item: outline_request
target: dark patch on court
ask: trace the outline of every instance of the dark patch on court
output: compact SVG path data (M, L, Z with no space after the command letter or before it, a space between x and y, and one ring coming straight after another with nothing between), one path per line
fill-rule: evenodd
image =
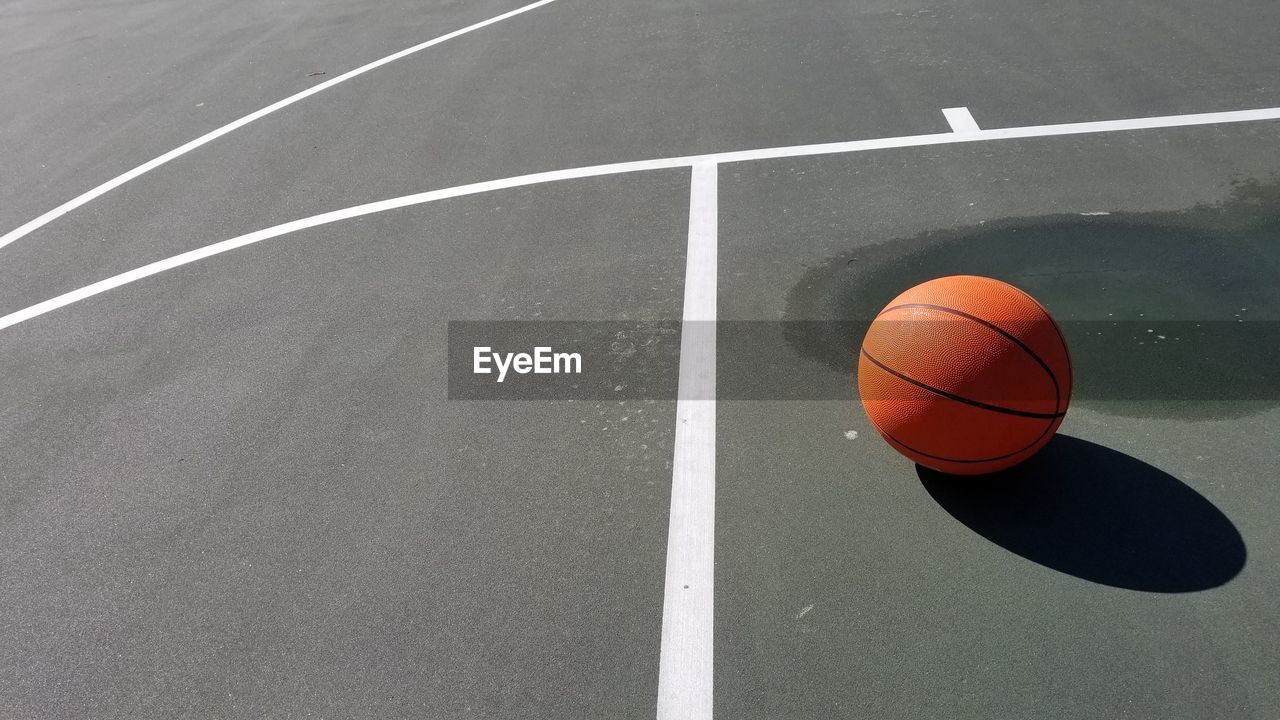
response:
M1280 376L1273 359L1280 342L1280 242L1280 176L1230 180L1231 194L1225 201L1175 211L1007 218L953 230L929 232L909 239L894 239L834 256L806 273L788 294L786 319L785 334L787 342L799 354L851 375L862 334L850 332L848 323L865 323L896 295L915 284L943 275L970 274L989 276L1012 283L1039 299L1063 326L1075 366L1077 402L1103 412L1128 416L1219 418L1250 415L1280 403Z
M1244 567L1247 553L1243 538L1229 519L1207 499L1168 473L1123 453L1080 439L1058 434L1037 456L1014 468L978 478L959 479L918 465L916 470L927 492L953 517L982 536L1016 554L1069 575L1107 585L1148 592L1174 593L1206 590L1230 582Z

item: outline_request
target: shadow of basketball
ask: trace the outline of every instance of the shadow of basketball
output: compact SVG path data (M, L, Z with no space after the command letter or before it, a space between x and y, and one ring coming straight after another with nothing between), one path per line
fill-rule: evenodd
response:
M990 541L1029 560L1061 572L1105 585L1142 591L1172 593L1204 590L1225 584L1237 575L1247 561L1244 540L1229 519L1202 495L1169 474L1125 454L1080 439L1058 435L1035 457L1015 468L983 477L959 477L916 466L924 489L953 517Z

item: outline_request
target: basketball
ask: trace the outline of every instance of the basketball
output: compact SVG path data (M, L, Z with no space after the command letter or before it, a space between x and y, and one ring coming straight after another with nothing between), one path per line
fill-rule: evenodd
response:
M1033 455L1049 441L1065 415L1072 388L1072 371L1066 343L1055 321L1035 299L1010 284L979 276L948 276L924 282L895 297L875 318L868 328L858 357L858 386L863 406L877 432L894 448L911 460L944 473L974 475L1010 468Z

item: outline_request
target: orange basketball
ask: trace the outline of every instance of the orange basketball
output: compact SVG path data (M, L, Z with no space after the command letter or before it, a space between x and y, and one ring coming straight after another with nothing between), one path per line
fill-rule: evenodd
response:
M1062 422L1071 393L1072 371L1064 338L1048 312L1032 297L1005 282L978 276L946 276L917 285L893 299L869 326L858 360L858 385L863 405L876 430L895 449L917 463L950 474L981 474L1010 467L1028 458L1045 445Z

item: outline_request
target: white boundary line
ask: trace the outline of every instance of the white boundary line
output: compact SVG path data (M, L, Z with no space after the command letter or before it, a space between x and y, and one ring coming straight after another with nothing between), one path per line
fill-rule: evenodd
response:
M658 687L657 720L712 720L713 628L716 389L717 242L718 210L717 164L701 161L692 167L688 234L674 450Z
M750 150L599 165L525 175L446 188L359 205L285 223L193 250L137 268L0 317L0 330L120 286L227 251L308 228L409 206L491 191L557 181L642 171L692 166L701 163L726 163L957 143L1059 136L1271 120L1280 120L1280 107L1263 109L984 130L970 133L944 133Z
M941 109L953 132L958 133L970 133L980 131L980 128L966 107L943 108Z
M446 41L548 4L556 0L538 0L538 1L410 47L364 65L290 96L220 127L122 174L62 204L0 237L0 248L7 246L71 211L132 180L166 163L252 122L329 88L382 66Z

